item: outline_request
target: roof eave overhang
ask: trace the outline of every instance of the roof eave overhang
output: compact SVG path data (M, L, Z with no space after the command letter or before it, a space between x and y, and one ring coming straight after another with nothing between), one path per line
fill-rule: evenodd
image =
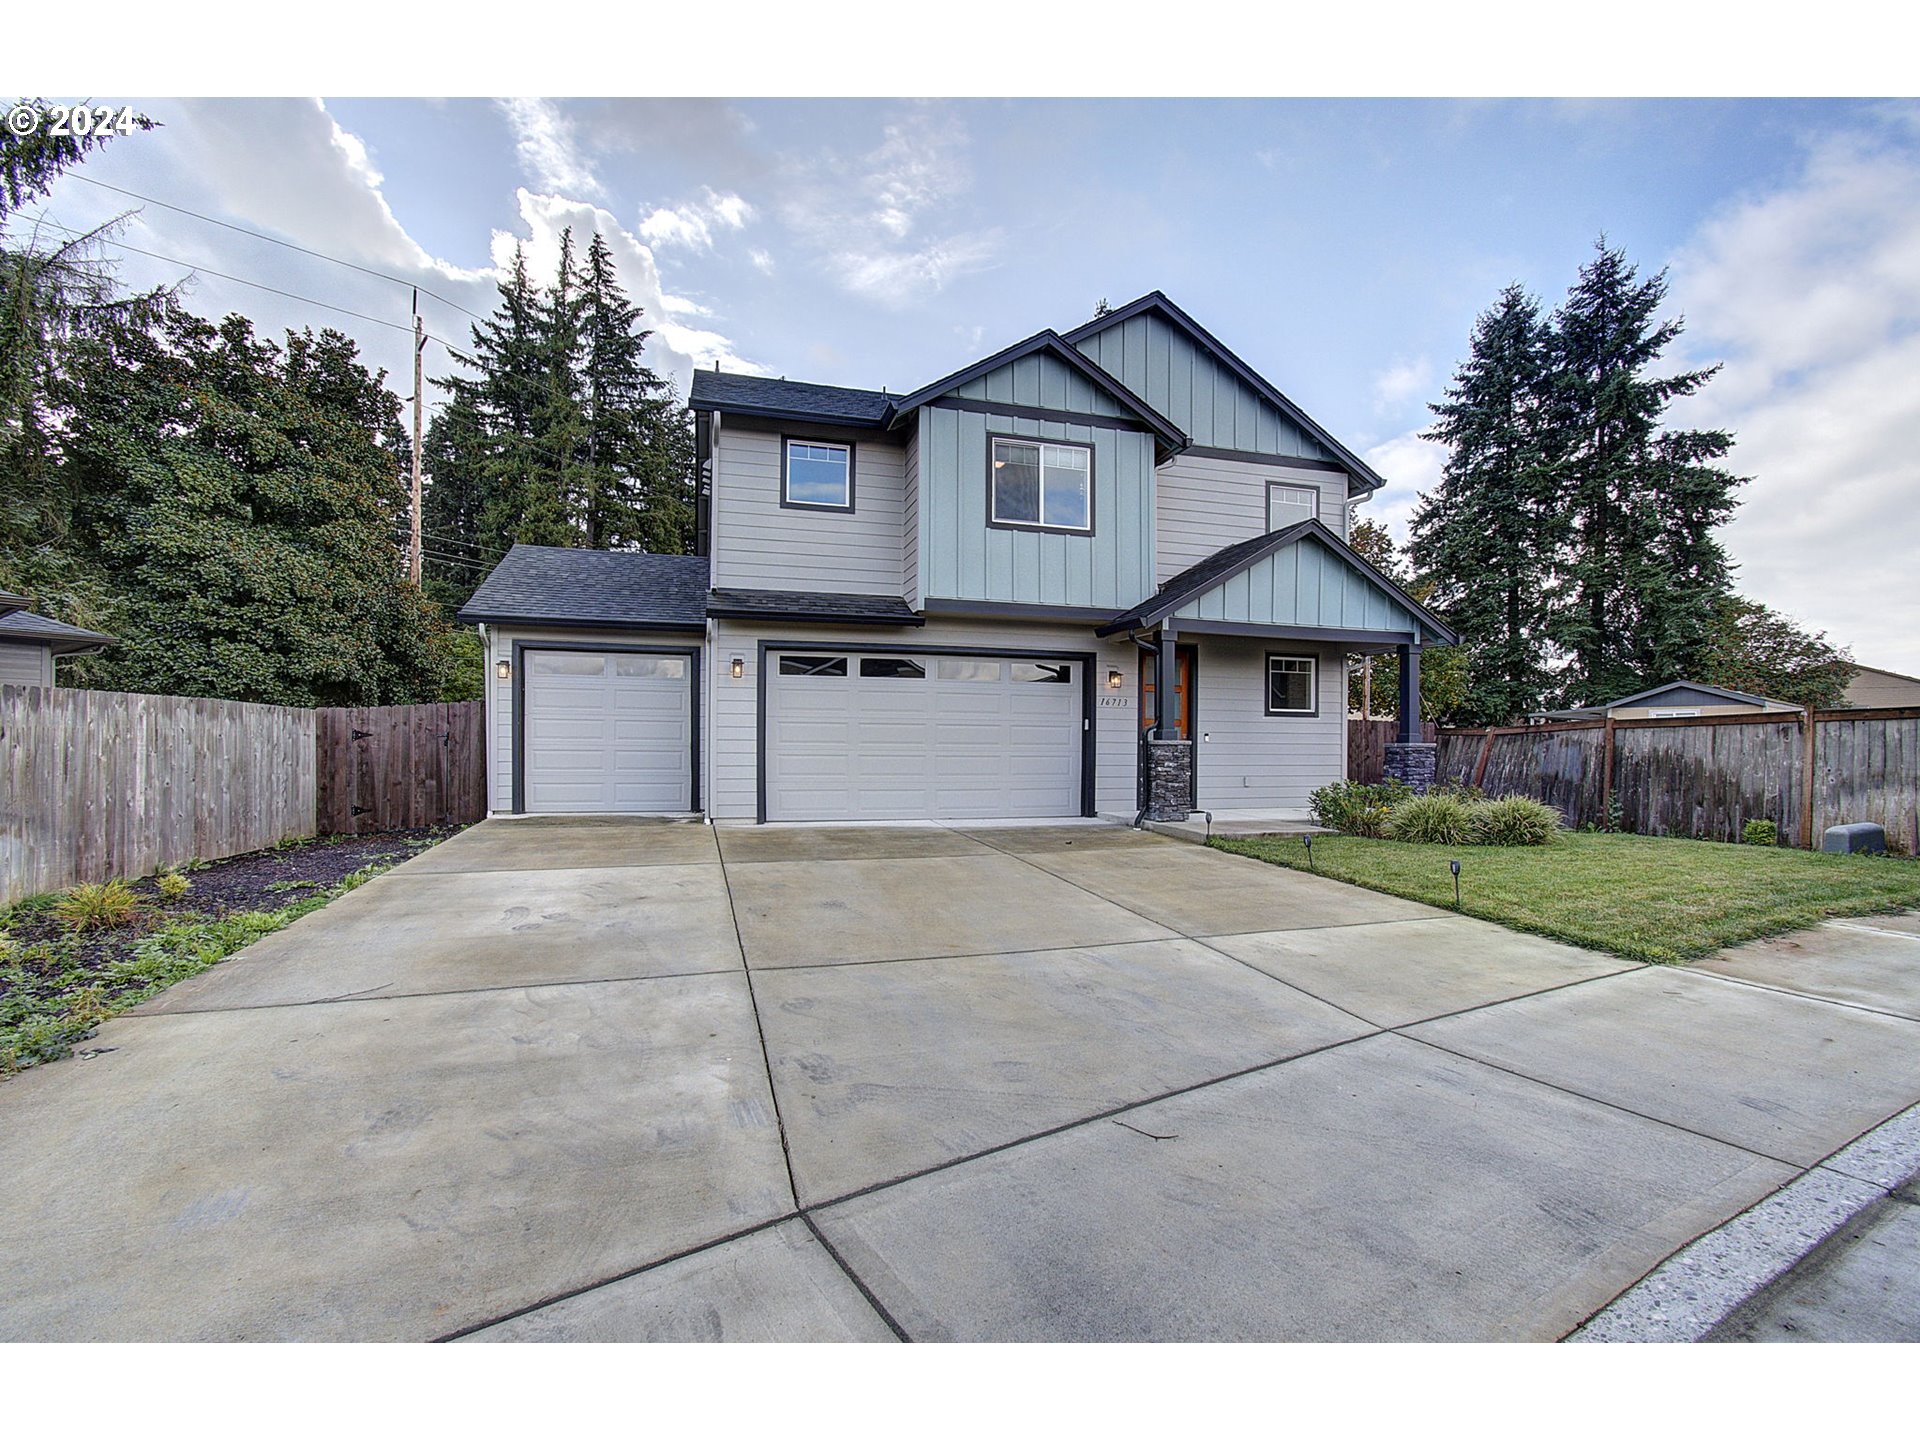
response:
M675 631L699 633L704 627L704 619L654 619L648 620L538 616L477 612L463 609L456 613L456 620L465 624L487 624L525 628L554 628L617 631Z
M799 610L775 611L759 608L716 605L709 608L710 617L727 619L748 619L774 623L824 624L876 628L917 628L926 624L924 616L914 615L887 616L873 615L866 616L825 611L807 611Z
M1071 346L1110 327L1155 309L1289 418L1326 447L1348 468L1350 479L1368 496L1384 487L1387 482L1364 461L1157 289L1065 333L1063 339Z
M785 407L758 406L749 404L709 402L689 405L689 409L695 413L711 413L739 415L754 418L809 425L832 426L851 429L878 430L889 428L885 416L870 418L842 416L797 410Z

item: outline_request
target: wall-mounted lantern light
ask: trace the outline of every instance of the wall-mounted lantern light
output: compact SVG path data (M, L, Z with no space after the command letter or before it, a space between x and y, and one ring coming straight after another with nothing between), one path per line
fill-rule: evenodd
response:
M735 680L741 680L744 675L744 657L735 654L731 659L730 666L730 676Z
M1118 669L1110 669L1107 679L1107 685L1110 690L1118 691L1122 687L1123 681L1122 672Z
M501 659L496 662L495 671L497 679L501 681L508 681L511 677L511 662L506 659Z

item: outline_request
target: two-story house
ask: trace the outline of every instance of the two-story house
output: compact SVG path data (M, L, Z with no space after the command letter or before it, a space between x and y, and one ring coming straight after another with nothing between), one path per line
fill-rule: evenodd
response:
M700 554L682 557L514 546L460 613L485 629L495 812L704 813L715 820L793 821L1178 815L1192 809L1302 813L1310 791L1345 774L1347 654L1398 651L1408 712L1389 763L1418 782L1431 774L1431 748L1416 743L1420 647L1454 639L1443 623L1364 562L1346 545L1350 508L1384 483L1367 465L1157 291L1063 335L1049 330L918 389L868 391L709 371L696 373L689 398L697 425Z

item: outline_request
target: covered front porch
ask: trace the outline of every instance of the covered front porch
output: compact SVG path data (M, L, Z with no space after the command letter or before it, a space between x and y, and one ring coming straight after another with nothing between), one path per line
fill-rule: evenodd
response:
M1306 822L1308 794L1346 775L1347 656L1393 652L1400 668L1398 735L1387 752L1387 771L1421 791L1434 779L1434 747L1420 738L1420 666L1423 647L1457 639L1445 623L1389 581L1316 519L1224 548L1168 581L1152 597L1099 628L1102 637L1124 635L1138 648L1141 666L1140 819L1183 827L1200 811L1259 834Z

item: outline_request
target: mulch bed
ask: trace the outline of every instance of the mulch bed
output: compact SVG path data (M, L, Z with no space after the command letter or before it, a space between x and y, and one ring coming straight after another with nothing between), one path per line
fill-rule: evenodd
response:
M6 933L22 953L39 942L61 942L66 963L87 972L102 971L154 930L182 917L276 910L323 893L351 873L372 864L398 864L464 827L448 826L363 836L330 836L222 859L185 872L192 885L184 896L170 900L160 896L154 876L133 883L142 914L132 925L74 935L48 911L17 913L8 924ZM4 969L0 965L0 999L10 992Z

